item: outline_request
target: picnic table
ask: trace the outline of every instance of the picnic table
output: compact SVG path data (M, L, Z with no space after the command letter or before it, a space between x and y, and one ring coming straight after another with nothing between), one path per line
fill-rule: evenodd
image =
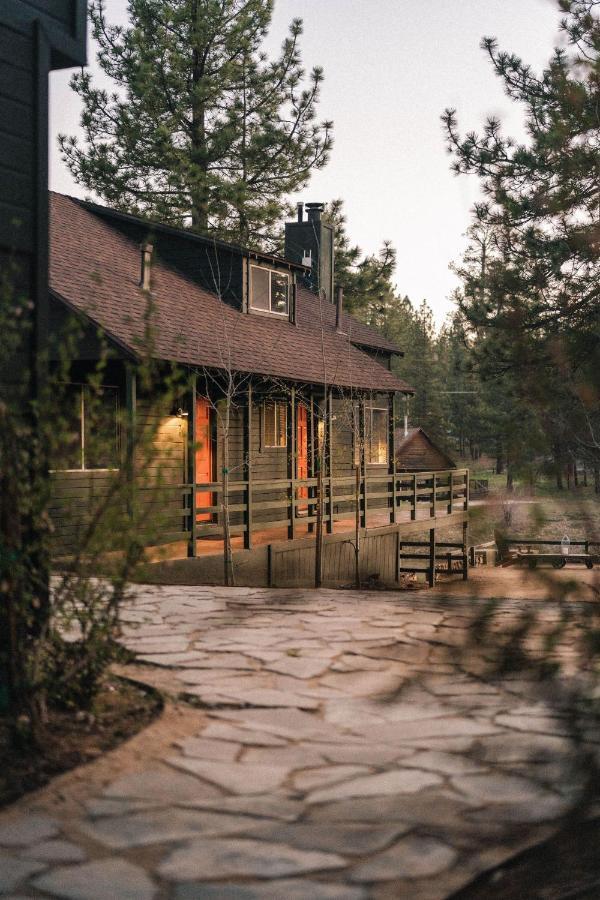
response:
M529 568L533 569L537 567L538 563L547 563L558 569L564 568L568 562L584 564L588 569L592 569L594 564L594 559L590 553L574 553L564 554L560 552L542 552L527 550L518 550L516 555L519 562L526 562Z

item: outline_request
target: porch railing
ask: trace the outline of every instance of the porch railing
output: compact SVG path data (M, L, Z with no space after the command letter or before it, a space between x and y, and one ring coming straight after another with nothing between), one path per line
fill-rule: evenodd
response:
M323 523L328 533L333 533L336 522L355 519L357 501L361 528L366 528L374 511L384 515L389 523L440 517L469 509L469 476L467 468L433 472L405 473L361 473L358 485L355 474L344 476L322 476ZM312 532L317 520L317 478L295 479L284 478L272 480L230 480L228 490L228 508L231 536L244 536L244 547L251 548L253 533L276 528L287 528L288 537L293 540L304 525ZM223 539L223 485L219 482L196 483L194 491L191 484L173 486L182 499L181 514L171 519L174 529L163 537L164 542L189 539L193 550L197 538ZM209 495L211 503L204 505L196 505L197 494Z

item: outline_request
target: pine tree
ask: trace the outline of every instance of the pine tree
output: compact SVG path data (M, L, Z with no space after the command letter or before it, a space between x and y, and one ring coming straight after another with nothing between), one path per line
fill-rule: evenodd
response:
M190 225L198 231L245 244L268 246L266 235L283 216L286 195L305 186L312 170L326 164L332 143L331 123L315 121L323 72L317 66L306 79L300 57L301 20L295 18L278 58L269 62L260 47L272 20L273 0L129 0L129 26L111 26L106 20L106 0L91 0L90 15L101 68L117 87L112 94L94 85L89 71L74 75L70 84L83 101L82 123L85 139L83 146L75 137L60 136L63 157L76 180L114 207L178 225Z
M367 324L380 329L384 327L390 304L394 305L396 298L392 278L396 265L396 252L389 241L384 241L377 255L363 255L359 246L352 244L347 232L342 199L331 201L326 211L326 218L335 228L335 255L334 264L336 284L344 288L344 301L347 309Z

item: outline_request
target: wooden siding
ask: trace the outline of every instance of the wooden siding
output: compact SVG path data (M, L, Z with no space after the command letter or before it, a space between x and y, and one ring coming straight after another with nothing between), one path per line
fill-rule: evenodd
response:
M397 450L396 459L398 470L409 471L430 471L443 470L454 466L452 460L432 444L425 433L418 429L410 438L405 445ZM397 446L403 438L402 432L396 439Z

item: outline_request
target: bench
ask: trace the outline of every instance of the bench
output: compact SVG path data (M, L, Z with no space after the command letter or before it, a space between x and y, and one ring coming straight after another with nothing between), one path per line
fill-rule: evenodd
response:
M557 569L564 568L568 562L584 564L588 569L592 569L594 564L594 559L590 554L584 553L573 553L565 554L559 553L531 552L517 551L516 555L519 562L526 562L529 568L533 569L537 567L538 563L546 563L550 564Z

